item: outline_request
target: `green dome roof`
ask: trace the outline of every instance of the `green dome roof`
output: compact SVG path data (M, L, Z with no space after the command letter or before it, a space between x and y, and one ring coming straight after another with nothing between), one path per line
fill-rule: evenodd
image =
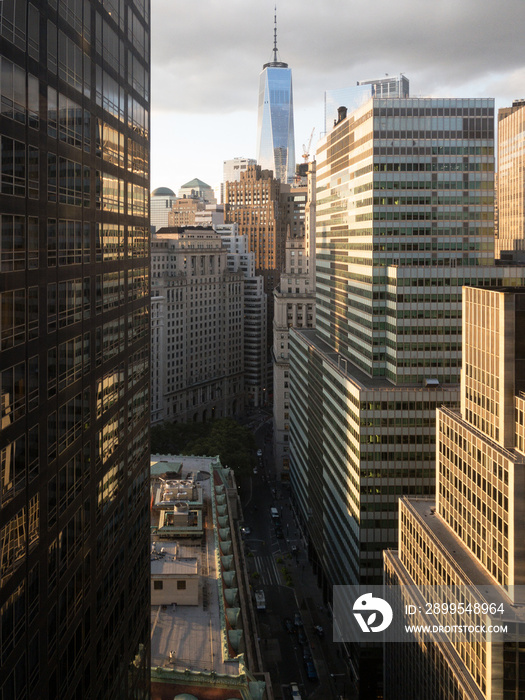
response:
M151 194L151 196L171 196L175 197L175 193L169 188L163 187L159 187L154 190Z

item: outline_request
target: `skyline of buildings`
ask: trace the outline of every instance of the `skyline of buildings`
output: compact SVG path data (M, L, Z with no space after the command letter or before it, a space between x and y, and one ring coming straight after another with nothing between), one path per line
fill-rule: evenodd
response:
M149 4L143 0L125 3L4 3L0 16L0 45L2 69L0 126L2 173L1 201L0 442L0 564L0 697L54 700L58 698L149 697L150 635L149 590L149 274Z

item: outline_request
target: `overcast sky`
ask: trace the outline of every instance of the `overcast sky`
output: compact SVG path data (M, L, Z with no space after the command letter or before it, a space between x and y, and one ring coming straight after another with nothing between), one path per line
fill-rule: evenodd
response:
M293 78L296 152L297 158L315 126L313 150L323 128L325 90L353 86L358 81L403 73L410 79L410 94L416 96L495 97L497 107L510 105L513 99L525 97L525 59L523 33L525 25L525 0L277 0L278 46L280 60L288 62ZM151 189L164 185L177 192L181 185L196 177L216 188L222 180L222 161L236 157L255 157L258 85L263 63L272 60L274 0L202 0L195 2L151 0L152 90L151 121Z

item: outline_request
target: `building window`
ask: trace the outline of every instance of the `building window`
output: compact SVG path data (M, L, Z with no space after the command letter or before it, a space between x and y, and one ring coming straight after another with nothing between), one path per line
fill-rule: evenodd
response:
M177 581L177 590L186 590L186 581L184 580L181 580Z
M159 580L154 580L154 590L162 590L163 588L163 581Z

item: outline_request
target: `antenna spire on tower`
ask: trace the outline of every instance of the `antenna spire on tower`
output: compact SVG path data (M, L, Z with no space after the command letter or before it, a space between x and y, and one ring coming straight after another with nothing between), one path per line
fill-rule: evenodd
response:
M274 11L274 47L273 51L274 55L274 62L277 62L277 55L278 51L277 46L277 23L276 10L276 6L275 4Z

